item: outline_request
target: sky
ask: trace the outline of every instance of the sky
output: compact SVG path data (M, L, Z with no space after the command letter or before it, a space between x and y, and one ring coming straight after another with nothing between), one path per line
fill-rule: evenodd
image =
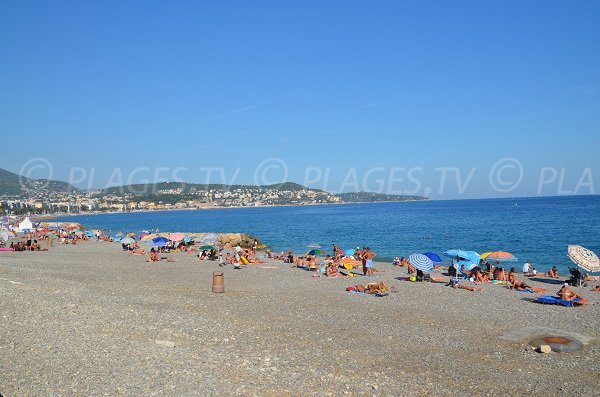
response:
M29 177L65 180L83 188L166 180L208 183L266 184L290 181L329 191L371 191L395 194L423 194L439 199L600 193L600 1L375 1L308 1L102 1L4 2L0 16L0 140L3 150L0 167Z

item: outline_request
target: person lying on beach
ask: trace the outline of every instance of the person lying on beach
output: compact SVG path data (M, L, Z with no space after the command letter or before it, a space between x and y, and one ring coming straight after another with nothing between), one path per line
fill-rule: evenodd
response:
M565 283L557 293L561 300L570 301L572 301L578 298L583 300L582 296L571 290L568 283Z
M136 255L145 255L145 251L143 249L139 248L135 249L131 251L129 251L131 254Z
M596 292L600 292L600 285L597 286L590 291Z
M482 291L483 289L479 287L475 287L470 285L459 284L451 280L446 286L448 286L455 289L462 289L470 291Z
M377 283L369 283L366 287L362 284L358 284L354 286L354 290L359 292L363 292L369 294L378 294L384 293L390 291L394 291L394 289L389 287L382 281L383 282Z
M583 281L600 281L600 276L592 276L586 273L583 277Z
M555 267L554 265L546 274L546 277L551 278L559 278L559 277L556 265Z

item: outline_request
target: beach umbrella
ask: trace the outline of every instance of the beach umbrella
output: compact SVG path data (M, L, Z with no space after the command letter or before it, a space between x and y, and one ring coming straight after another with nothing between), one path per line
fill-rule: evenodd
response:
M128 236L124 238L120 241L123 244L131 244L135 243L135 241L132 237Z
M458 249L452 249L445 252L444 251L444 256L452 258L460 257L458 258L468 259L469 255L466 251Z
M432 270L434 265L433 261L428 257L422 254L418 254L416 253L409 256L409 262L417 269L422 271L427 272Z
M570 259L580 267L589 272L600 272L600 260L596 254L592 251L585 248L579 245L568 245L568 255Z
M354 267L358 267L362 265L362 261L360 261L356 259L352 256L347 256L343 258L342 258L341 262L344 268L348 269L352 269Z
M442 263L443 261L441 257L437 254L433 252L425 252L427 253L423 253L423 255L427 256L432 262L437 263Z
M494 260L499 262L516 261L517 259L514 255L508 252L498 251L494 252L492 252L486 253L481 255L481 259L488 260Z
M349 249L344 252L346 254L344 255L353 256L355 251L354 249L353 249Z
M170 240L173 241L180 241L184 239L185 235L182 233L172 233L169 237Z
M155 248L159 248L168 245L168 242L164 241L160 241L156 242L153 242L152 246Z
M170 239L160 236L152 239L152 243L155 244L164 243L164 245L163 246L168 244L169 240Z
M217 248L211 245L204 245L197 248L200 250L210 250L215 249Z
M313 249L309 251L304 255L324 255L326 254L323 250L319 249Z

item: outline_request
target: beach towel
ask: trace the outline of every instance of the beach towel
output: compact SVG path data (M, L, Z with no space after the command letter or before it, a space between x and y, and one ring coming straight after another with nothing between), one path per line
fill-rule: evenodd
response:
M589 302L587 300L576 298L574 301L562 300L555 296L541 296L533 300L538 303L549 304L558 304L564 306L579 306Z
M522 290L515 289L515 291L520 292L537 293L535 292L542 293L546 293L549 291L542 288L537 288L531 287L533 288L529 288Z

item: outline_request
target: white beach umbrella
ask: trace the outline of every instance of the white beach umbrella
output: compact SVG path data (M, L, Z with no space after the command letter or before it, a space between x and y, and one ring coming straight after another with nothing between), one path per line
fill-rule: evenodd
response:
M600 272L600 260L594 252L583 247L578 245L568 245L568 255L570 259L580 267L589 272Z

